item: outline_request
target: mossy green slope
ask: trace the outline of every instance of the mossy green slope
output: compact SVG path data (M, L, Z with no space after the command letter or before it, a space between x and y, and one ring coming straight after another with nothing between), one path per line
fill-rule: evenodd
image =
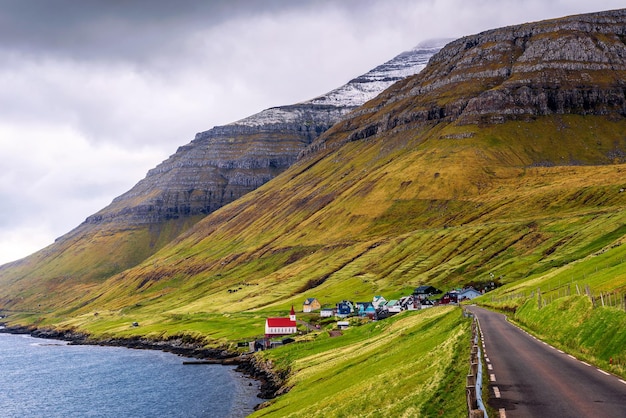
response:
M486 139L476 134L471 150L436 159L436 167L428 163L430 155L449 145L439 139L414 138L422 147L409 147L393 155L383 152L396 137L352 143L313 161L303 161L272 182L204 220L141 266L118 274L76 304L64 307L63 315L89 315L95 310L117 311L158 322L171 315L202 313L286 312L292 304L299 306L305 297L314 296L328 304L344 298L364 300L381 293L391 298L411 291L417 284L428 283L445 289L469 282L490 281L492 272L500 283L511 282L573 262L622 238L625 220L624 165L533 167L513 167L499 163L502 150L482 146L483 153L476 157L481 141L491 143L501 135L515 135L516 124L493 127ZM575 136L580 124L586 124L587 117L567 116L572 129L562 134ZM257 326L231 338L251 336L262 332ZM624 129L623 122L606 121L605 129ZM346 163L348 154L364 161L352 166Z
M196 217L182 220L174 220L157 225L141 225L129 226L111 225L104 227L95 227L85 223L59 239L53 244L24 259L1 266L0 308L32 311L49 310L54 307L74 301L96 285L116 274L138 264L157 251L200 218Z
M463 385L446 386L447 379L462 381L469 369L469 320L462 317L458 310L449 308L402 314L389 320L349 329L341 337L329 338L325 332L306 345L298 343L264 353L264 357L272 361L275 366L288 365L291 371L287 384L293 387L290 392L271 402L269 406L251 415L261 417L303 417L307 416L342 417L353 416L356 411L360 417L387 415L406 417L435 416L461 417L466 414L465 390Z

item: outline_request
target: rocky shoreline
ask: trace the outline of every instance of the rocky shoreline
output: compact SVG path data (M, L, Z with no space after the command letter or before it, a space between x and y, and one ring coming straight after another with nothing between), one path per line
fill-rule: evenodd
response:
M260 382L260 390L257 396L261 399L272 399L288 390L284 385L286 376L276 373L272 368L270 363L261 361L252 354L242 354L223 349L204 348L202 343L188 336L177 336L163 340L155 340L137 336L126 338L95 338L87 334L73 331L31 327L25 326L8 326L0 323L0 333L25 334L38 338L66 341L73 345L87 345L114 346L137 349L159 350L176 354L182 357L213 361L217 364L237 366L236 371ZM255 409L261 408L264 403L260 403Z

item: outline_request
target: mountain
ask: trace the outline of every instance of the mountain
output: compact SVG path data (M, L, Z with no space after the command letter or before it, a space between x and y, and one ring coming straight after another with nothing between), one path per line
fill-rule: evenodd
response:
M423 69L431 56L443 46L442 41L429 41L403 53L363 75L326 94L298 104L271 108L233 123L198 133L192 142L178 149L174 155L148 172L147 176L128 192L118 197L107 207L87 219L85 223L100 224L106 222L126 222L130 224L150 224L192 215L205 215L233 201L270 180L294 163L299 153L316 138L351 111L373 98L392 84Z
M506 27L458 39L443 47L420 73L397 82L319 136L291 167L265 184L202 219L144 262L112 277L83 296L65 299L64 309L53 314L72 319L62 324L91 331L122 332L129 316L148 323L154 332L180 327L224 339L257 335L260 314L281 312L313 295L325 304L344 299L366 300L376 293L395 298L424 283L444 289L466 284L510 285L577 263L584 263L595 255L620 246L626 237L626 184L622 175L626 167L626 10L616 10ZM105 310L108 316L93 320L93 311Z
M36 301L38 293L48 293L60 283L66 285L86 286L99 281L143 261L172 239L206 215L235 200L270 180L294 163L299 153L323 132L347 114L395 82L420 71L432 55L440 49L445 40L436 40L423 43L326 94L298 104L271 108L236 122L198 133L193 141L179 148L176 153L153 169L129 191L114 199L110 205L87 218L84 223L60 238L52 245L22 260L0 267L0 281L5 284L0 296L16 301L10 294L18 293ZM20 281L16 288L9 291L6 284Z

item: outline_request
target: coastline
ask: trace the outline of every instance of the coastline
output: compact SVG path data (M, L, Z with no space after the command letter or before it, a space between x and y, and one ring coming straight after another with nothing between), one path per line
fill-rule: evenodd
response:
M26 326L9 326L0 322L0 333L29 335L38 338L65 341L72 345L114 346L135 349L158 350L175 354L182 357L192 358L222 365L232 365L237 366L235 371L260 382L259 391L257 395L259 402L253 409L260 410L267 401L285 392L284 377L279 375L272 370L271 365L261 361L252 353L241 354L223 349L204 348L200 342L181 337L175 337L165 340L154 340L139 336L127 338L95 338L87 334L73 331L62 331L46 328L38 328Z

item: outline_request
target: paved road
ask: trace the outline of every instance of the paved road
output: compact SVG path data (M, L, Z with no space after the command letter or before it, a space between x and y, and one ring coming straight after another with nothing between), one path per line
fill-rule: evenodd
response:
M491 377L489 405L498 411L503 411L507 418L522 417L550 417L565 418L569 417L618 418L626 418L626 385L625 381L580 361L530 336L518 328L507 322L505 316L472 305L468 310L472 311L478 318L484 339L488 370L483 370Z

